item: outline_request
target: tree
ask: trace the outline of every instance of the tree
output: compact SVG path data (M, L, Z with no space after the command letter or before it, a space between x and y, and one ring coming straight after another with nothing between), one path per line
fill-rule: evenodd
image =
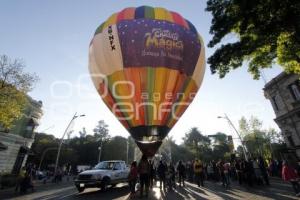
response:
M212 73L218 73L221 79L231 70L242 66L244 60L249 62L248 71L252 74L254 79L260 78L260 69L265 68L270 68L275 61L284 68L287 72L300 73L300 1L294 0L253 0L249 1L245 0L241 1L231 0L208 0L206 11L211 12L213 18L210 32L213 36L207 47L213 47L221 43L224 38L229 35L235 36L235 41L226 44L222 44L208 59Z
M202 135L200 131L195 127L194 128L190 128L192 129L184 135L186 136L183 138L184 144L184 145L190 149L195 156L196 157L198 157L204 160L210 160L209 156L211 155L210 143L210 139L206 136Z
M211 155L211 159L215 160L224 159L225 157L225 155L230 154L232 149L233 149L231 141L228 140L228 136L224 133L218 132L215 134L210 136L210 138L213 138L214 140L211 145L212 149Z
M13 60L9 59L7 55L0 55L0 125L5 129L9 129L12 125L14 121L20 118L22 114L22 110L25 108L27 101L26 93L32 90L34 85L38 79L38 78L35 74L31 74L23 72L25 66L21 60L17 59Z
M135 148L138 148L136 144L134 138L133 140L132 136L128 136L127 140L128 144L128 164L129 164L134 161L135 157Z
M182 162L190 161L196 158L195 157L195 156L190 149L183 144L179 145L176 144L172 137L165 138L159 150L159 154L163 155L162 156L162 159L168 162L170 162L169 157L171 154L172 163L176 164L179 160L184 161Z
M97 141L102 141L106 140L110 138L108 129L108 125L106 124L104 120L100 120L97 125L93 130L94 132L94 136L99 140Z
M79 131L80 138L84 138L86 135L87 134L86 131L85 127L83 127L82 131Z
M127 138L125 138L121 136L116 136L112 138L104 145L103 150L103 152L101 160L122 160L126 161L127 155Z
M31 147L32 151L34 152L34 156L29 156L27 163L28 162L35 163L37 167L39 164L42 158L43 154L45 154L43 160L42 164L42 168L51 164L55 163L55 160L57 153L59 141L60 140L56 138L52 135L50 135L43 133L38 133L35 135L35 139Z
M227 144L227 135L223 133L219 132L217 132L214 136L216 144L218 145L222 145Z
M276 143L280 144L284 143L284 140L282 134L274 129L275 128L270 128L267 132L267 136L269 139L270 143Z
M268 158L274 157L275 153L277 156L277 153L273 150L278 149L278 150L284 146L283 143L282 136L279 137L280 133L273 129L266 130L262 129L262 121L260 120L256 117L252 116L249 121L244 117L242 117L239 121L239 125L242 138L243 141L248 150L251 154L253 156L263 156L267 158Z
M201 134L201 133L196 127L192 127L190 131L186 133L183 139L185 145L194 147L196 148L203 143L204 144L209 144L210 142L209 138Z

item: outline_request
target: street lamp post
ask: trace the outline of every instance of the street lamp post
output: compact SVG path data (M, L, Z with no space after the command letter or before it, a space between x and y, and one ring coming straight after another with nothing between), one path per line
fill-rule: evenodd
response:
M239 138L240 139L243 151L246 161L248 161L248 157L246 149L244 145L244 143L242 139L240 134L232 122L226 114L225 112L224 115L225 116L218 116L218 118L222 118L227 120L230 125L235 131Z
M74 116L73 116L64 132L59 145L57 154L56 159L55 168L54 175L55 177L57 173L57 169L59 161L60 153L63 141L63 140L65 136L68 131L69 128L74 120L79 117L83 117L86 115L77 115L77 112L75 112Z
M98 164L100 162L102 154L103 138L101 138L100 141L100 146L98 148L99 152L98 157Z
M98 163L99 163L101 159L102 148L102 144L101 142L101 146L98 147L99 152L98 159Z

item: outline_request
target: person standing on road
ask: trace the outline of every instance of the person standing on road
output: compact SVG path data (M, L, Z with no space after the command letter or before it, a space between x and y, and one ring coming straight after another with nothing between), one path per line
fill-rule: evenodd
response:
M177 165L177 170L179 178L179 186L181 186L181 182L184 187L185 185L184 181L185 177L185 166L183 164L181 160L180 159L178 166Z
M149 184L150 188L153 188L155 176L155 170L154 166L153 161L150 160L149 162L150 164L150 169Z
M214 178L213 179L214 175L214 174L212 162L210 162L207 166L207 180L213 180Z
M194 171L196 182L199 188L200 186L204 187L204 182L203 178L204 180L203 173L203 166L200 160L196 159L194 163Z
M297 197L299 197L300 195L300 187L298 181L299 181L298 176L295 169L286 162L288 161L284 161L283 163L282 172L282 177L284 181L286 181L290 182L295 192Z
M220 160L217 165L218 167L220 177L222 182L222 186L225 187L226 185L226 180L224 170L225 170L224 167L224 161L222 160Z
M171 191L176 188L175 175L175 169L172 163L170 162L169 166L167 166L167 173L166 177L167 175L168 190Z
M194 175L193 170L193 161L189 161L188 160L186 169L187 173L187 178L189 182L193 182L194 181L193 178Z
M163 186L164 191L166 187L165 185L166 177L166 172L167 168L165 164L164 164L162 160L161 160L157 169L157 171L159 178L160 186L160 190L161 190Z
M137 162L135 161L133 161L131 165L130 172L128 177L130 190L131 194L130 194L131 196L135 194L135 186L137 181L138 175Z
M143 155L140 161L138 166L138 170L140 178L140 197L144 196L143 195L143 191L145 186L146 197L148 197L149 187L149 183L150 169L150 165L146 156L147 155Z
M262 174L261 170L259 166L258 159L254 158L252 162L253 167L255 176L256 183L257 185L261 185L263 183L262 178Z
M242 168L241 164L243 164L239 161L241 160L236 160L234 166L235 164L235 168L237 176L237 178L240 186L241 184L242 186L243 179L242 172Z
M252 165L253 160L251 158L249 161L245 161L245 177L247 182L250 187L254 186L253 185L253 176L255 172L254 173L253 163Z
M224 172L223 170L224 176L224 182L225 188L229 188L230 182L230 175L229 177L230 171L230 164L231 163L227 162L223 164L223 166Z
M258 162L260 169L262 173L262 176L266 185L270 185L269 180L269 179L266 166L264 159L260 156L258 160Z

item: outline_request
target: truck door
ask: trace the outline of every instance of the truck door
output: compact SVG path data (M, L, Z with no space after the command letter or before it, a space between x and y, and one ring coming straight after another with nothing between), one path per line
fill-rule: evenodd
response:
M124 179L124 180L128 178L128 171L125 163L122 163L122 179Z
M113 175L115 180L123 179L122 178L122 168L121 163L117 162L118 163L115 163L113 170Z

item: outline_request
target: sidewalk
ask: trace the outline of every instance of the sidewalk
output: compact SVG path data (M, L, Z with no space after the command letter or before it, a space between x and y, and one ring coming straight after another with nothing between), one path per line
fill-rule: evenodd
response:
M55 188L60 187L65 187L71 185L73 185L73 179L71 178L70 177L68 182L66 178L64 178L61 182L57 183L53 183L51 180L53 179L49 178L44 184L43 180L37 180L33 181L34 186L34 190L32 193L31 189L28 189L27 193L23 194L20 194L19 190L18 192L15 191L15 187L8 188L2 189L0 191L0 200L5 199L20 197L28 194L32 194L36 192L45 191Z

